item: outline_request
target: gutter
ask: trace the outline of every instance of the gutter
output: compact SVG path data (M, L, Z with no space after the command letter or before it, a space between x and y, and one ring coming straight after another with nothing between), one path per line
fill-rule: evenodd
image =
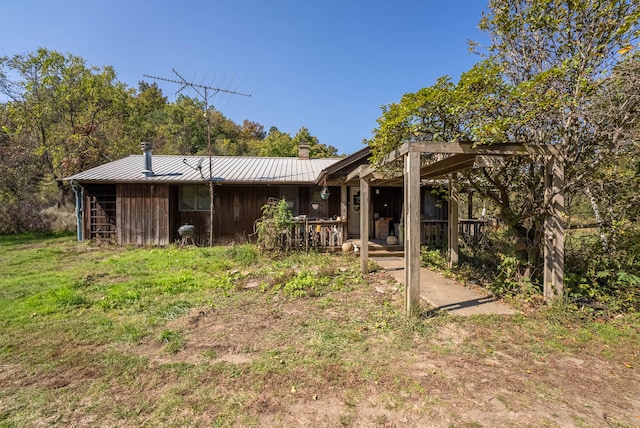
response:
M77 237L78 241L83 241L83 215L84 209L83 205L84 197L84 190L82 186L75 180L71 180L70 184L75 194L75 212L77 224Z

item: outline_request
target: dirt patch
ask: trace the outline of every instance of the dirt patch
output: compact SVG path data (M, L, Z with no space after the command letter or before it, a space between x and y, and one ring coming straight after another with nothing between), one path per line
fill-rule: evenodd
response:
M406 343L398 343L398 326L389 326L380 308L401 306L403 294L385 272L370 275L369 286L350 292L309 299L290 299L262 294L252 289L231 308L193 308L184 316L165 327L182 331L185 338L185 348L174 354L168 354L159 343L150 340L129 350L155 363L223 364L227 368L236 366L241 380L254 383L254 388L236 381L219 386L232 395L241 394L244 398L243 412L260 426L435 426L603 426L640 427L640 376L637 370L618 361L589 353L564 355L564 351L535 351L536 339L524 340L525 332L505 321L498 326L477 324L453 317L442 317L427 321L435 324L422 334L404 332ZM256 369L257 365L268 366L263 373ZM316 355L325 362L309 361ZM337 325L343 330L335 331L327 327ZM335 342L323 336L337 335Z
M404 318L402 289L386 272L375 272L362 281L337 287L315 297L292 298L256 287L240 287L231 291L212 291L211 303L182 312L178 318L162 323L140 343L60 348L51 353L51 365L40 367L7 364L0 366L0 393L0 418L22 409L20 394L30 390L30 397L44 397L34 425L103 426L135 426L150 425L193 426L442 427L459 426L640 427L640 344L628 338L625 346L609 346L597 337L580 342L576 329L566 328L559 334L557 326L508 317L460 318L445 314L417 321ZM159 337L164 330L179 334L183 345L171 351Z

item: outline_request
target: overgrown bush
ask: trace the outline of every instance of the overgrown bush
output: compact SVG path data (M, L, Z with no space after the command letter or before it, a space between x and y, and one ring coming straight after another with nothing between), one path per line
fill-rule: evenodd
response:
M565 247L565 277L564 292L569 301L614 312L640 311L640 231L631 224L619 229L614 241L605 249L596 232L582 230L568 232ZM500 296L516 296L526 301L531 300L535 296L541 297L543 285L522 274L527 270L517 255L516 241L505 229L489 230L480 238L460 242L460 271L481 280L493 294ZM422 253L423 262L437 266L445 264L440 259L443 255L432 250L424 249Z
M571 299L593 305L601 304L613 311L640 311L640 231L633 227L626 227L617 234L615 242L604 248L601 242L595 234L582 232L570 234L567 238L567 243L565 253L565 286L567 294Z
M258 221L256 226L257 238L257 243L260 248L264 250L274 250L285 251L289 248L290 232L293 225L293 216L288 207L287 201L284 198L275 203L268 203L262 207L262 217Z

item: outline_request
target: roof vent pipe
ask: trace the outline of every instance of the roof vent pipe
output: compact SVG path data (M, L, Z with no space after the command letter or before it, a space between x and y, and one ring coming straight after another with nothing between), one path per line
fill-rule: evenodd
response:
M143 152L144 156L144 169L142 172L145 177L151 177L155 175L152 169L152 144L149 142L141 142L141 148Z

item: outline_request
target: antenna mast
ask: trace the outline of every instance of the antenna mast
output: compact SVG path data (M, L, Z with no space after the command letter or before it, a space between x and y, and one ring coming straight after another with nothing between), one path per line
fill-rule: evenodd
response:
M186 80L179 72L172 68L173 73L177 76L179 80L154 76L145 74L143 76L151 79L164 81L181 85L180 89L176 91L176 95L186 88L191 88L201 97L205 104L205 110L207 130L207 138L209 165L209 194L210 200L209 221L209 246L213 246L213 225L214 203L214 187L212 157L212 150L210 134L209 99L219 93L225 93L235 95L250 97L251 95L238 92L196 83Z

